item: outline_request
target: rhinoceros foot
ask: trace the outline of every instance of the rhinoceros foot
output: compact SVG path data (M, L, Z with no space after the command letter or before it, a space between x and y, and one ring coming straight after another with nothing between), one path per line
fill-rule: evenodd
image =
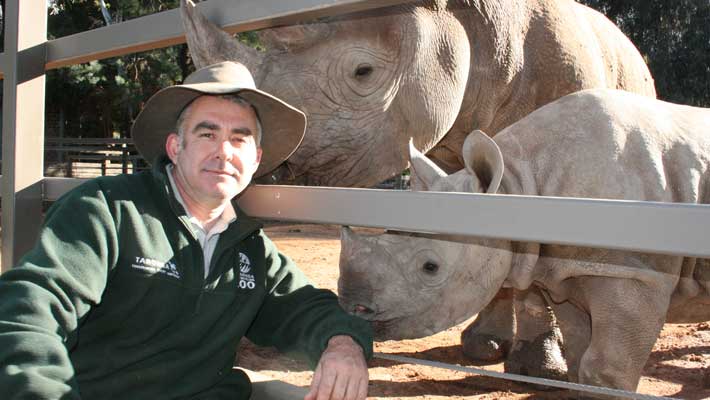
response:
M495 362L505 358L513 341L502 339L493 335L487 334L476 334L471 330L466 329L462 334L461 340L463 353L468 357L478 361L491 362Z
M493 300L478 314L476 319L461 333L461 340L464 354L471 359L487 362L495 362L504 359L507 355L513 342L514 331L513 312L513 289L501 289Z
M568 381L567 369L567 365L562 352L560 337L554 331L540 336L532 341L516 340L504 364L505 371L510 373L564 381ZM554 389L549 387L534 385L537 389L548 390Z

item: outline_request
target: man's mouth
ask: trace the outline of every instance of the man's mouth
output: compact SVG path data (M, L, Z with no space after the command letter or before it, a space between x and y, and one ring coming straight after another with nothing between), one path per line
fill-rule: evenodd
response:
M211 174L213 174L223 176L235 177L236 173L230 171L216 170L208 170L210 169L206 170L205 171Z

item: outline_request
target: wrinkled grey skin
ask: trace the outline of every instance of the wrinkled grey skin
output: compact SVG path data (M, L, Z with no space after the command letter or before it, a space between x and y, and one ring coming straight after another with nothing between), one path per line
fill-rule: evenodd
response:
M502 286L510 286L519 291L536 290L550 301L524 302L528 313L548 314L551 306L564 342L568 376L571 381L635 391L643 367L664 322L696 322L710 319L710 264L709 260L623 251L489 240L445 235L395 234L364 236L343 228L339 288L343 307L373 322L378 340L426 336L447 328L479 312ZM412 146L411 159L416 186L424 190L619 199L710 204L710 110L676 105L620 91L590 90L569 95L540 109L500 132L493 140L478 130L470 134L463 147L465 169L449 176ZM544 328L538 337L518 333L511 357L534 358L541 364L562 358L550 344L555 341Z
M241 44L207 20L183 1L182 12L192 58L197 68L225 60L239 60L251 70L259 87L302 109L308 116L307 134L302 144L282 168L273 173L272 182L330 186L369 187L408 168L408 138L452 172L462 168L460 150L465 136L475 128L492 135L541 106L564 95L584 88L603 87L623 89L655 97L653 81L641 56L628 39L602 15L571 0L493 0L461 1L429 0L331 18L302 25L265 30L258 35L268 51L261 53Z
M571 0L485 0L463 1L429 0L317 21L302 25L264 30L258 36L268 49L263 54L238 42L199 14L183 0L181 8L192 58L197 68L225 60L239 60L252 71L258 86L302 109L308 116L308 130L302 144L283 166L264 178L263 183L369 187L407 168L409 138L448 172L462 169L461 144L468 133L478 128L492 135L543 105L574 91L597 87L617 88L655 97L654 83L642 58L631 42L602 15ZM507 353L512 337L512 291L505 290L464 334L464 352L472 358L496 361Z

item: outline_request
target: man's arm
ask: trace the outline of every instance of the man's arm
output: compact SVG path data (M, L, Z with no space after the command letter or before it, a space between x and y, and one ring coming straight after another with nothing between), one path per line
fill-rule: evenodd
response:
M0 276L0 385L4 399L25 398L54 398L71 399L80 398L68 349L75 345L77 328L81 317L86 314L92 305L99 302L106 282L108 267L117 255L114 224L98 186L90 182L72 192L53 206L49 211L35 247L21 259L18 265Z
M309 393L305 396L305 400L323 400L334 399L365 400L367 393L369 378L367 365L362 347L349 336L339 335L331 338L326 349L322 354L315 372Z
M346 398L361 398L356 396L358 391L367 389L367 369L365 361L372 356L372 331L369 322L348 314L340 307L336 296L331 291L314 288L302 273L290 259L277 251L274 245L264 236L267 253L267 263L270 267L267 278L270 291L252 326L247 333L247 337L258 345L275 346L281 350L305 355L316 368L317 390L318 396L323 396L329 386L346 392ZM319 399L339 397L316 397Z

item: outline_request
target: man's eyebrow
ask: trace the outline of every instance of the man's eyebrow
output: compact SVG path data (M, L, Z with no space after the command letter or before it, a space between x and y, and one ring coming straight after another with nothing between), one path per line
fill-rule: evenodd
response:
M252 130L247 127L242 127L238 128L234 128L230 131L233 133L247 135L252 135Z
M193 132L195 132L201 129L212 130L217 130L221 127L216 123L208 121L201 121L193 128Z
M193 133L201 129L212 130L220 130L220 125L214 122L208 121L202 121L193 128ZM238 127L231 130L232 133L248 135L253 135L252 130L247 127Z

